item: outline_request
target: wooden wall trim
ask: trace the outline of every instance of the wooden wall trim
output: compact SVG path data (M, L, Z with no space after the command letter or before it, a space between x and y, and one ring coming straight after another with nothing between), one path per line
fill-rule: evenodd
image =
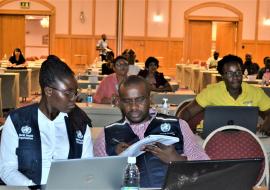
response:
M237 17L230 17L214 16L192 16L190 15L186 17L188 18L186 19L191 20L198 20L207 21L211 20L218 21L236 21L234 22L241 20Z
M171 15L172 9L172 0L169 0L169 8L168 23L168 37L171 37L171 17L172 13Z
M92 7L92 35L95 35L95 25L96 11L96 0L91 1L93 2Z
M184 41L184 40L183 38L171 37L173 38L163 37L146 37L146 38L143 36L124 36L124 40L150 40L148 39L153 40L164 40L169 41L167 40L174 41Z
M194 6L184 12L184 16L186 20L187 15L188 16L193 12L200 9L208 7L218 7L223 8L229 10L237 15L238 15L239 19L242 20L243 20L243 16L242 12L232 6L229 5L224 3L216 2L205 2L207 3L202 3Z
M71 36L72 32L72 0L69 0L68 3L68 15L69 13L68 18L68 34L70 34Z
M144 33L144 37L148 36L148 2L149 4L148 0L145 0L145 20Z
M255 44L257 42L259 44L269 44L270 46L270 40L256 40L258 41L254 40L242 40L242 43L245 44Z
M0 10L0 14L5 14L20 15L51 15L55 13L52 11L35 10L34 10Z
M256 16L255 31L255 40L258 40L258 33L259 23L259 19L260 5L260 0L257 0L256 3Z
M24 47L29 48L48 48L48 46L46 45L39 45L41 46L35 45L28 45Z
M33 1L31 2L36 2L43 5L52 11L55 12L55 7L51 4L46 1L42 0L30 0L30 2ZM0 2L0 7L1 7L12 2L18 1L19 2L18 0L4 0Z

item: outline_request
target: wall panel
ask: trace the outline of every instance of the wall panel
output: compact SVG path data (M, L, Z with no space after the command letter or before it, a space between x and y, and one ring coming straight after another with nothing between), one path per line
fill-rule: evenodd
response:
M92 17L93 11L92 13L93 4L93 0L78 0L74 1L74 0L72 2L72 16L71 20L72 24L72 34L76 34L91 35L92 33Z
M71 58L71 40L69 38L63 37L56 37L54 41L53 52L53 54L57 55L59 57L65 61L68 65L72 67Z
M145 49L145 45L144 38L130 38L128 39L124 39L123 44L123 50L128 49L133 49L136 53L136 59L140 61L138 62L144 62L145 60L145 54L144 56Z

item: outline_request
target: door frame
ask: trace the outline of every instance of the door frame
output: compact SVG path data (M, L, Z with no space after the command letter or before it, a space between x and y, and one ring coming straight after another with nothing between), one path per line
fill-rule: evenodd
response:
M29 2L34 2L42 5L42 6L47 8L49 10L33 10L29 9L25 10L19 9L0 9L0 16L3 15L30 15L45 16L49 16L49 53L50 55L53 51L53 44L55 36L55 7L51 4L47 2L44 0L29 0ZM17 2L19 3L21 1L17 0L4 0L0 2L0 8L10 3Z
M190 36L189 29L190 21L205 21L230 22L236 22L237 24L237 35L236 50L236 54L239 54L241 49L242 40L243 20L243 16L242 12L235 8L229 5L223 3L215 2L209 2L207 3L203 3L192 7L184 12L185 26L185 30L183 54L185 60L187 60L189 55L189 42ZM237 15L236 17L213 16L196 16L192 15L192 13L198 10L203 8L207 8L208 7L214 7L227 9Z

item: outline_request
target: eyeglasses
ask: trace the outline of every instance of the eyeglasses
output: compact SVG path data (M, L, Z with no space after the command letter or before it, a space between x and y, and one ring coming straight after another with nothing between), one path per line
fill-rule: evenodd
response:
M80 95L80 92L77 88L76 91L68 90L63 90L53 87L49 86L49 87L62 93L67 97L70 99L76 98L76 97Z
M242 71L237 71L233 72L231 71L227 71L229 72L225 72L224 74L227 78L238 77L242 76Z
M128 63L115 63L115 66L118 67L128 67Z
M133 99L126 98L122 98L120 99L122 103L128 105L132 105L133 103L138 104L143 104L145 101L147 97L143 96L140 96L142 97L138 97Z

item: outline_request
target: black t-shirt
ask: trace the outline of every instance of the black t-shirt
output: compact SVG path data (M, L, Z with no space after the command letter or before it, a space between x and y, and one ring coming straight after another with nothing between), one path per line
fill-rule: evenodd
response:
M13 64L19 65L25 63L25 58L22 56L19 57L19 60L16 60L15 56L11 56L9 59L9 61Z

